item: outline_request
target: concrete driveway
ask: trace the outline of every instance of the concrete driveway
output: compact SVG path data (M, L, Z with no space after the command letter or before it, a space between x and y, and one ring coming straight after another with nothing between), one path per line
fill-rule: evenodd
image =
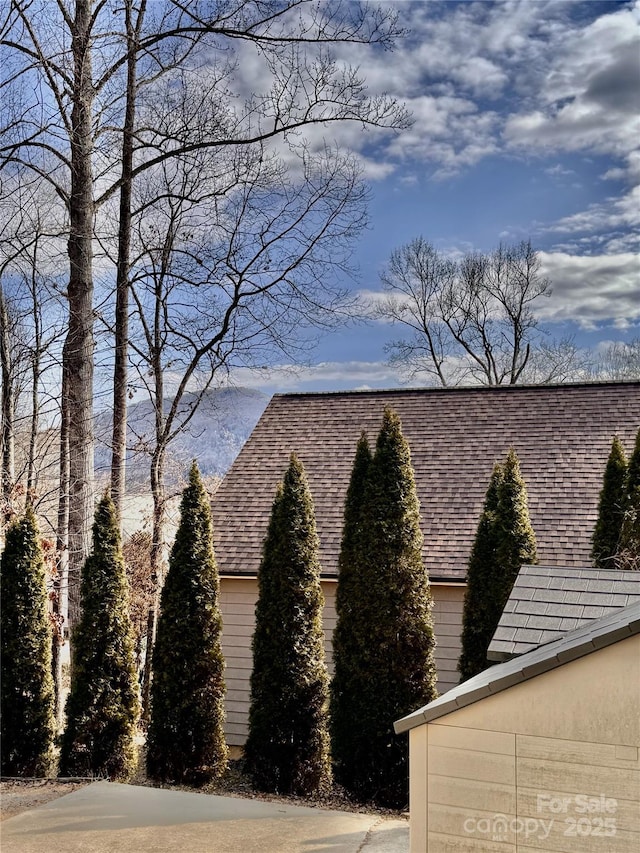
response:
M104 782L97 782L30 811L4 821L0 826L0 845L3 853L50 853L53 849L69 853L217 853L360 853L409 853L409 828L406 820L296 806L245 799L157 789Z

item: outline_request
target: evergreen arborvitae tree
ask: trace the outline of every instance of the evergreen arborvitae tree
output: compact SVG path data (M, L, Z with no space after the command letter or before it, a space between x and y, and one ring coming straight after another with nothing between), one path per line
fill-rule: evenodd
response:
M625 512L626 494L627 462L623 447L619 439L615 435L605 469L602 488L599 495L598 515L593 535L591 555L595 568L614 569L614 560L620 544L620 537Z
M502 469L503 475L498 491L498 501L496 523L497 542L496 549L496 568L492 575L486 598L487 616L487 626L491 627L491 635L495 631L521 566L537 563L537 559L535 534L530 522L526 484L521 474L519 461L515 450L511 447Z
M199 787L219 777L227 768L228 750L223 732L225 687L224 662L221 645L222 621L219 608L219 576L213 548L213 535L209 501L195 461L190 470L189 483L182 495L180 523L169 560L169 568L162 592L160 614L153 654L153 677L151 689L151 715L147 738L147 774L157 781L179 783Z
M324 788L330 781L328 721L328 676L325 664L322 619L323 596L321 588L317 537L313 504L303 466L293 454L283 481L278 488L272 511L259 572L259 595L256 607L256 623L253 641L253 665L248 738L244 748L245 768L258 788L267 791L298 795L309 795Z
M70 693L66 705L67 724L62 740L60 762L61 775L105 775L112 779L127 779L135 767L136 757L134 738L139 707L128 599L128 588L115 509L110 497L106 494L99 502L94 518L92 551L83 566L80 593L81 616L73 632L73 650Z
M32 509L28 507L24 516L14 521L6 531L5 547L0 563L0 591L2 606L0 625L0 641L1 775L39 777L48 775L52 765L55 730L53 682L51 672L51 637L47 611L44 564L36 519Z
M366 523L363 512L365 490L372 458L367 436L363 433L358 443L345 503L343 530L339 563L339 579L336 596L337 623L333 635L334 674L331 683L330 723L332 756L335 781L342 785L350 785L351 768L358 764L359 756L354 752L358 745L352 736L359 720L354 719L353 711L369 678L361 665L371 640L371 628L362 609L363 585L367 578L361 568L362 538Z
M624 515L620 531L619 546L614 562L618 569L633 571L640 571L640 428L637 433L634 447L628 464L624 503Z
M462 682L470 678L488 667L487 650L495 629L493 609L486 606L493 573L496 569L497 533L497 514L500 488L503 477L502 467L496 463L491 476L470 557L467 574L467 584L464 601L462 631L462 648L458 666Z
M355 679L350 684L350 703L341 698L342 710L350 715L349 720L334 722L334 732L350 725L351 743L348 749L337 755L340 779L347 791L360 801L373 801L383 806L404 807L408 800L408 742L406 736L395 736L393 721L436 698L435 642L431 616L432 602L428 577L422 559L423 538L419 525L419 507L409 449L396 413L387 407L366 478L359 530L356 534L354 562L347 573L348 585L351 572L359 572L357 587L359 600L347 609L341 592L342 638L352 634L351 649L361 656L359 661L350 660L349 668ZM350 616L354 622L352 630L346 625ZM359 665L360 676L354 675Z

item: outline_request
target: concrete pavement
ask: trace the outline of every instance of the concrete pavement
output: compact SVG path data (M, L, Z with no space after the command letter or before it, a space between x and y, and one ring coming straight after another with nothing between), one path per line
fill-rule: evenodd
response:
M406 820L238 798L98 782L0 823L0 844L2 853L50 853L54 849L72 853L409 853L409 826Z

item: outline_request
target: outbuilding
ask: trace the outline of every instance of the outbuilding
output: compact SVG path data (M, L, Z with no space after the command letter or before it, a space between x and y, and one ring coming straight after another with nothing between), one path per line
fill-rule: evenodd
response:
M640 601L574 629L555 640L486 670L395 724L396 733L410 733L410 785L411 853L532 853L537 850L558 853L636 853L640 845Z

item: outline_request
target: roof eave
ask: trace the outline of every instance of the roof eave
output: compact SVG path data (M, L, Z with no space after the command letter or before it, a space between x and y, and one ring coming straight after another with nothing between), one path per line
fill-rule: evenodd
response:
M580 626L559 639L550 642L520 656L496 665L457 687L415 712L402 718L394 723L394 729L397 734L405 732L475 703L480 700L503 691L563 665L640 633L640 601L622 609L617 613L595 620L587 626Z

